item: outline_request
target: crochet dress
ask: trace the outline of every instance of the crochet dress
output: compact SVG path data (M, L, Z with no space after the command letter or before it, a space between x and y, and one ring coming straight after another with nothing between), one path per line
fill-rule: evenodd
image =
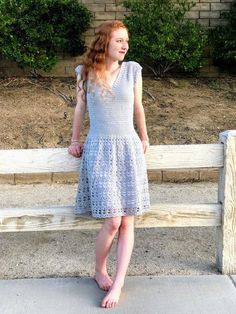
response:
M97 85L93 83L93 91L89 91L91 85L88 79L87 86L87 106L89 115L90 127L84 143L84 149L81 157L79 181L76 198L75 211L76 214L90 213L95 218L105 218L117 216L140 215L149 210L150 206L149 192L145 157L141 141L134 127L133 119L134 107L134 85L138 77L141 73L142 67L136 62L131 61L127 62L122 62L118 75L112 86L112 93L106 93L106 98L100 94L101 88ZM82 65L75 68L76 74L80 73Z

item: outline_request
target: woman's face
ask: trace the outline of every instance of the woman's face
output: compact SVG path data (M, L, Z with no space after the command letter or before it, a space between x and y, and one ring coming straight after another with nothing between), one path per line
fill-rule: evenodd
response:
M119 28L111 33L111 36L110 41L108 47L108 57L114 61L121 61L124 59L125 55L127 52L129 47L128 46L128 41L129 39L127 31L125 28Z

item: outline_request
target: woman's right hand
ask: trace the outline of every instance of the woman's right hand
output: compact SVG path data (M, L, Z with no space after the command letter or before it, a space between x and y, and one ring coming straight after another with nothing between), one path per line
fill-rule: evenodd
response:
M80 158L83 152L84 143L83 145L83 143L75 142L76 143L71 143L69 147L68 148L68 153L75 157Z

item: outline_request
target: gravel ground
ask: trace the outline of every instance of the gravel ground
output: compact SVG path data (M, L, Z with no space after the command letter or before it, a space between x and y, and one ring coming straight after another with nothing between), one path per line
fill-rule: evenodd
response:
M58 277L93 276L94 270L94 242L98 230L74 231L53 231L6 233L0 233L1 244L0 267L0 279ZM215 249L215 227L190 227L186 228L153 228L135 229L135 244L127 275L183 275L220 274L216 268ZM73 185L47 184L37 184L35 185L0 185L1 208L8 207L23 207L48 205L71 205L74 201L77 186ZM150 183L151 201L166 202L217 202L218 183L200 182L199 183L169 184L165 183L159 184ZM115 237L108 261L108 271L112 275L115 269L115 253L117 237Z

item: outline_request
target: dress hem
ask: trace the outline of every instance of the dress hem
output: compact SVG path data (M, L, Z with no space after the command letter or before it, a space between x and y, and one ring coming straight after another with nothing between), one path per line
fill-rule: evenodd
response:
M105 215L100 214L98 215L92 214L94 213L90 210L81 212L74 211L75 215L83 215L87 214L91 215L91 217L99 219L110 218L114 217L129 216L140 216L144 214L149 211L150 211L150 207L147 208L143 210L144 211L138 213L136 212L129 211L128 213L123 213L125 212L115 214ZM134 210L136 210L135 208Z

